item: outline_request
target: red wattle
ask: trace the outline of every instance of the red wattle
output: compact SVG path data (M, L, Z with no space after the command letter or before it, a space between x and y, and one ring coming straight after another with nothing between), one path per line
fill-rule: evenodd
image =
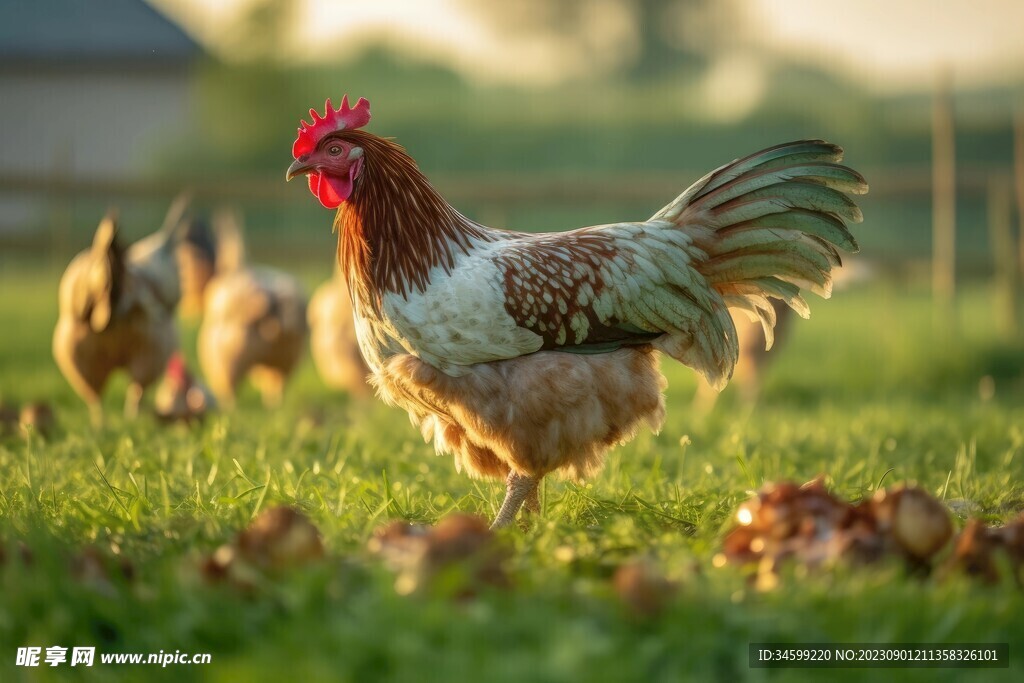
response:
M343 178L328 175L322 171L308 173L308 181L310 190L325 208L335 209L348 199L352 192L354 183L361 170L363 159L358 157L349 167L348 176Z
M343 202L347 200L352 190L352 182L350 178L340 178L329 176L322 172L317 173L310 173L308 177L309 186L311 191L325 208L332 209L338 208Z

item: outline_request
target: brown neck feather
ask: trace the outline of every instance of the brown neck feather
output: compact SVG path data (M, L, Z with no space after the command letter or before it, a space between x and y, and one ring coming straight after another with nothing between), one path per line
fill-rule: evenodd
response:
M439 195L403 148L392 141L358 130L341 133L337 136L363 148L365 158L362 170L349 199L339 208L334 227L339 231L339 260L352 286L370 305L377 305L385 292L395 292L405 296L414 291L424 291L429 281L429 271L440 264L447 272L453 267L456 250L467 252L472 239L486 239L486 230L464 217Z

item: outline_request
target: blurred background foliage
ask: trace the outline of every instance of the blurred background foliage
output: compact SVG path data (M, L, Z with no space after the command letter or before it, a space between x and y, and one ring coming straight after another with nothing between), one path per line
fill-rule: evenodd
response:
M867 256L900 270L930 254L931 116L935 85L944 74L951 78L962 199L957 204L961 269L985 274L991 266L986 228L986 184L989 177L1008 176L1012 161L1014 108L1024 97L1024 53L1007 34L1020 10L1016 3L987 0L972 12L956 2L941 10L915 0L895 8L870 0L853 9L839 2L814 3L796 0L568 0L382 2L238 0L207 4L191 0L150 0L155 14L185 32L198 48L184 67L188 105L167 130L157 128L126 142L139 149L132 166L104 175L106 192L77 191L49 197L44 211L28 211L21 230L0 231L0 238L23 259L47 252L57 264L83 245L105 205L120 204L127 234L140 236L156 224L171 196L185 186L197 187L199 211L225 201L242 205L254 254L304 261L330 251L329 218L300 187L284 186L283 177L299 116L328 97L365 96L373 103L372 132L397 138L461 210L489 224L525 230L564 229L587 224L645 218L709 169L761 147L796 138L821 137L840 143L873 185L858 234ZM548 180L560 186L598 181L638 191L565 198L493 190L524 183L534 188ZM59 153L33 187L34 195L46 195L46 174L61 175ZM0 181L0 199L24 187ZM21 178L17 163L4 165L7 180ZM57 12L67 0L46 0ZM667 188L663 196L650 190L652 183ZM949 46L966 44L980 56ZM115 0L124 6L143 0Z

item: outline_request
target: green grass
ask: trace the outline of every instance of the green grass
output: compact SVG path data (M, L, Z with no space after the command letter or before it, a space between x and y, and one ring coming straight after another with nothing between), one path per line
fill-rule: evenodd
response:
M941 498L968 500L993 523L1008 520L1024 508L1024 375L1021 344L997 341L988 291L975 288L962 296L956 332L935 333L927 296L884 285L838 293L832 302L813 301L813 319L799 322L769 373L759 408L745 412L727 395L712 418L695 422L688 409L694 383L685 369L669 361L669 418L661 435L645 434L612 454L603 473L583 485L549 478L543 492L543 519L528 529L507 531L515 590L485 591L471 602L395 595L392 578L365 549L371 530L391 518L433 522L456 509L492 517L504 491L498 483L469 481L421 440L403 414L374 402L364 406L323 388L306 361L280 411L264 412L251 392L234 414L214 416L197 428L161 428L149 417L126 423L118 415L124 380L109 388L107 428L90 430L86 411L58 374L48 350L55 313L56 276L10 270L0 276L0 391L7 401L52 400L60 428L53 439L0 438L0 533L9 555L0 572L0 680L97 680L124 679L418 681L818 680L851 680L898 673L907 680L1020 679L1024 628L1024 597L1015 585L984 586L966 580L922 581L893 566L786 577L779 591L757 593L738 571L712 569L711 562L737 503L768 480L825 476L838 495L858 500L882 485L913 479ZM746 666L746 644L753 641L1011 642L1011 671L754 671ZM228 539L261 509L277 502L304 509L322 531L330 561L269 583L250 596L199 581L198 559ZM209 666L17 669L14 650L21 645L94 645L98 652L211 652ZM614 598L607 578L619 563L636 555L648 556L682 588L661 616L643 620L627 613ZM136 579L99 587L71 579L67 558L85 545L132 560ZM35 556L29 567L10 559L17 538L25 541ZM996 397L983 402L977 384L985 374L995 378Z

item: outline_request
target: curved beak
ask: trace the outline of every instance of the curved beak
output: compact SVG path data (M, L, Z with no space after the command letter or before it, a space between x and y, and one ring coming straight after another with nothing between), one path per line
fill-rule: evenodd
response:
M296 159L289 167L286 172L286 182L299 175L305 174L314 170L314 166L308 163L308 160Z

